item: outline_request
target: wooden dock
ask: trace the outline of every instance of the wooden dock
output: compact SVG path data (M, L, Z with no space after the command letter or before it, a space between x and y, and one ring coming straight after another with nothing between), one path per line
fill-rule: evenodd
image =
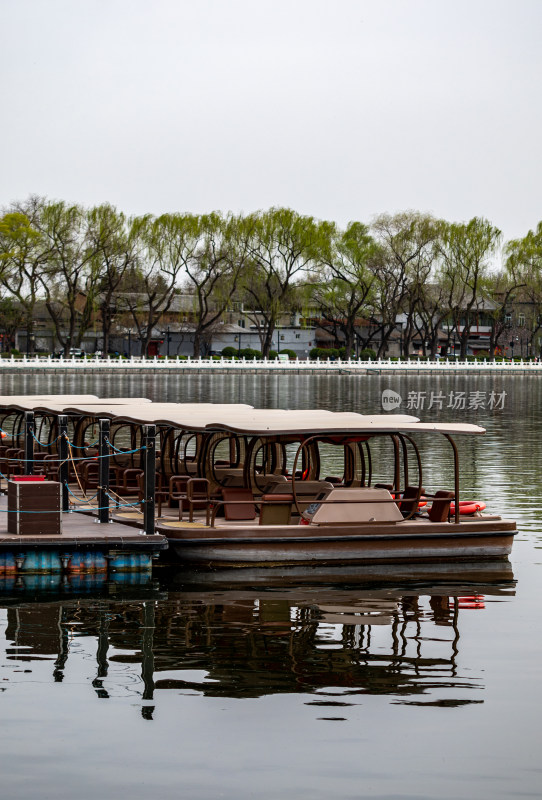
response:
M89 508L62 513L62 533L58 535L10 535L7 530L7 498L3 494L0 498L0 575L52 573L81 574L129 572L146 572L151 570L153 558L168 547L167 538L160 534L146 535L130 520L100 524L97 520L94 510Z

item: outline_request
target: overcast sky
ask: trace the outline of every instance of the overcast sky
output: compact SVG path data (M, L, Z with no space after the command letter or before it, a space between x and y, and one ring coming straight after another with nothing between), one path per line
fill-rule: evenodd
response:
M2 94L0 205L33 193L88 204L109 201L128 213L176 211L250 211L278 204L344 224L352 218L368 222L377 212L416 209L457 221L483 215L501 228L506 238L522 236L542 219L541 121L542 0L185 0L0 0L3 39L0 51Z

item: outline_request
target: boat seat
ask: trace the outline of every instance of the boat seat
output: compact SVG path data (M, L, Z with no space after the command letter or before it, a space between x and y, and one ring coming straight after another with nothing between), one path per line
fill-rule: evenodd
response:
M179 511L179 520L182 520L182 511L188 509L187 500L187 483L190 479L190 475L172 475L169 480L169 507L173 508L176 505Z
M428 512L428 517L431 522L448 522L451 502L454 498L454 492L440 490L435 493L432 505Z
M235 488L245 488L244 481L244 471L242 467L230 467L218 466L215 464L214 472L216 479L221 486Z
M110 488L120 494L124 495L137 494L139 487L139 476L143 473L143 469L133 467L127 468L124 467L119 470L115 470L116 473L114 482L110 480ZM114 472L114 468L112 468L109 473Z
M161 472L157 472L155 476L155 485L154 498L158 516L161 517L162 505L169 500L169 485L166 489L165 478ZM143 470L138 470L139 474L137 475L138 495L138 500L141 505L141 510L144 511L144 500L145 496L144 487L144 480L145 476Z
M6 475L8 479L13 475L24 475L25 473L23 461L25 452L24 449L16 448L9 448L5 454L7 470L6 468Z
M44 461L45 457L48 455L48 451L35 451L34 454L34 474L37 475L41 474L45 474Z
M222 486L226 488L244 488L244 482L243 475L229 475L225 477L220 479Z
M97 489L99 485L99 463L94 461L82 462L79 469L81 486L85 493L90 490Z
M143 470L136 468L123 469L115 475L113 469L110 470L110 476L113 471L113 482L110 478L109 490L114 496L116 508L122 505L122 498L137 495L139 500L140 486L140 479L144 474Z
M259 525L288 525L291 520L292 505L294 500L293 495L285 493L283 494L276 493L274 494L264 494L260 499L261 501L259 521Z
M401 496L397 501L397 505L404 517L410 516L418 511L419 505L418 493L420 490L420 497L425 493L424 489L419 490L419 487L415 486L407 486Z
M255 505L251 501L254 499L251 490L244 488L222 488L222 497L224 501L224 515L226 520L254 520L257 514Z
M284 487L287 482L287 478L281 474L265 474L258 477L258 484L262 489L262 493L265 494L269 492L272 488L278 484Z
M44 457L42 464L47 480L59 481L59 458L58 454L52 454ZM68 476L70 479L73 475L73 462L68 461ZM79 472L83 464L88 462L78 462L77 467Z
M206 525L209 525L210 517L210 485L208 480L203 478L190 478L187 482L187 502L189 514L189 522L193 522L193 516L194 510L204 509L206 513Z

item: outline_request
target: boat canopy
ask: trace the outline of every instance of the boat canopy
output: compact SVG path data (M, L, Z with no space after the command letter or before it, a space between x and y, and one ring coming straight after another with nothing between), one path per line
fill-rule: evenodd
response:
M475 424L439 422L421 422L417 417L405 414L388 414L370 415L348 412L335 412L319 409L308 410L258 409L246 404L182 403L155 403L145 398L98 398L92 395L80 396L51 396L42 397L0 396L0 407L23 411L32 410L46 414L68 414L98 418L102 417L137 425L153 424L197 432L218 431L239 435L267 437L278 436L341 436L433 432L452 435L459 434L483 434L485 429Z
M192 420L195 414L217 417L217 408L225 408L242 416L254 410L252 406L243 404L230 404L226 405L207 403L149 403L142 406L136 399L110 408L107 403L85 403L62 407L65 413L98 417L103 416L141 424L171 424L170 419ZM38 410L48 410L52 408L49 404Z
M48 402L62 405L67 404L93 402L98 402L98 397L94 395L43 395L0 395L0 408L5 409L13 409L29 411L34 409Z
M260 436L264 437L284 435L355 435L402 432L437 432L445 434L483 434L485 429L477 425L462 423L423 423L415 416L399 414L365 415L348 412L335 412L319 409L307 410L259 409L240 404L165 404L153 403L143 407L125 406L119 407L111 412L116 419L135 424L153 424L200 432L223 431L239 435ZM68 413L97 414L96 406L84 404L65 409Z

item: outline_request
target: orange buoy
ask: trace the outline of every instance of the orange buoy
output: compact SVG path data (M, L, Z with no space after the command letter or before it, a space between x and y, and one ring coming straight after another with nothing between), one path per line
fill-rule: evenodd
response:
M482 501L459 501L459 509L460 515L472 515L486 508L486 504ZM450 513L453 514L455 513L455 504L453 501L450 506Z

